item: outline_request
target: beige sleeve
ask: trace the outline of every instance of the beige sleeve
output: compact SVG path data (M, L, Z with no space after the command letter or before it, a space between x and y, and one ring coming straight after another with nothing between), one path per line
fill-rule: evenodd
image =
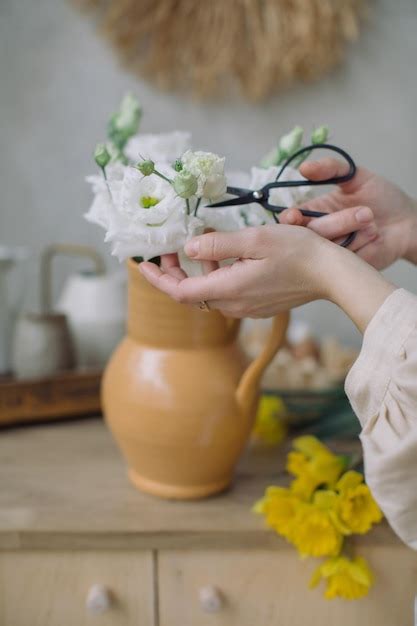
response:
M362 425L361 440L363 445L366 479L376 499L393 529L404 542L417 550L417 296L399 288L387 298L366 329L361 352L348 375L345 388L352 406Z

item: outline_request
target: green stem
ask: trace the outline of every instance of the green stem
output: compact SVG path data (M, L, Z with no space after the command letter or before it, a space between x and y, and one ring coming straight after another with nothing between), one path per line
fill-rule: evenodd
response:
M190 203L188 198L186 199L187 215L190 215Z
M113 202L113 198L111 190L109 184L105 167L101 167L101 168L109 194L110 197Z
M194 216L197 216L197 213L201 202L201 198L202 197L198 198L195 208L194 212Z
M170 184L173 184L173 181L167 177L157 170L155 169L153 173Z

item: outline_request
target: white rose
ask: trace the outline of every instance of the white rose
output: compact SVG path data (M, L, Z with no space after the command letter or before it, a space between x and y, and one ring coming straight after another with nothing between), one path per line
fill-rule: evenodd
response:
M189 171L197 177L198 181L198 187L196 195L199 197L204 197L211 200L215 200L226 193L227 185L227 180L224 171L225 159L213 153L200 151L194 152L188 150L183 155L181 159L185 170Z
M130 139L125 149L125 154L133 163L137 163L140 159L150 159L156 162L172 163L191 147L191 133L179 131L156 134L140 134Z

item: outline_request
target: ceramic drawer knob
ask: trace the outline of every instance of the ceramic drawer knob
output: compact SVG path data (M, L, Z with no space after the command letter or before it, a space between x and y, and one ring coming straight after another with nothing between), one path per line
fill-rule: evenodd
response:
M89 590L87 595L86 602L86 607L89 612L96 614L103 613L109 610L111 606L112 602L111 594L109 590L104 586L100 584L93 584Z
M206 586L199 589L199 599L201 608L203 612L208 613L216 613L220 612L222 608L224 603L223 599L222 594L216 587L212 586Z

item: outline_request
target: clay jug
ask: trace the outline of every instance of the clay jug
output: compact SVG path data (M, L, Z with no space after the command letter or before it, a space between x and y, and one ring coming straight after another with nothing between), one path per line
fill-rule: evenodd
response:
M105 418L126 460L130 479L134 485L143 491L165 498L182 499L198 499L223 490L232 482L234 468L249 436L255 416L259 378L284 340L288 321L288 314L281 314L275 318L270 339L262 354L246 367L245 359L237 341L239 320L227 319L218 311L205 312L176 302L149 284L141 275L135 262L128 261L128 333L111 358L103 379L102 396Z

